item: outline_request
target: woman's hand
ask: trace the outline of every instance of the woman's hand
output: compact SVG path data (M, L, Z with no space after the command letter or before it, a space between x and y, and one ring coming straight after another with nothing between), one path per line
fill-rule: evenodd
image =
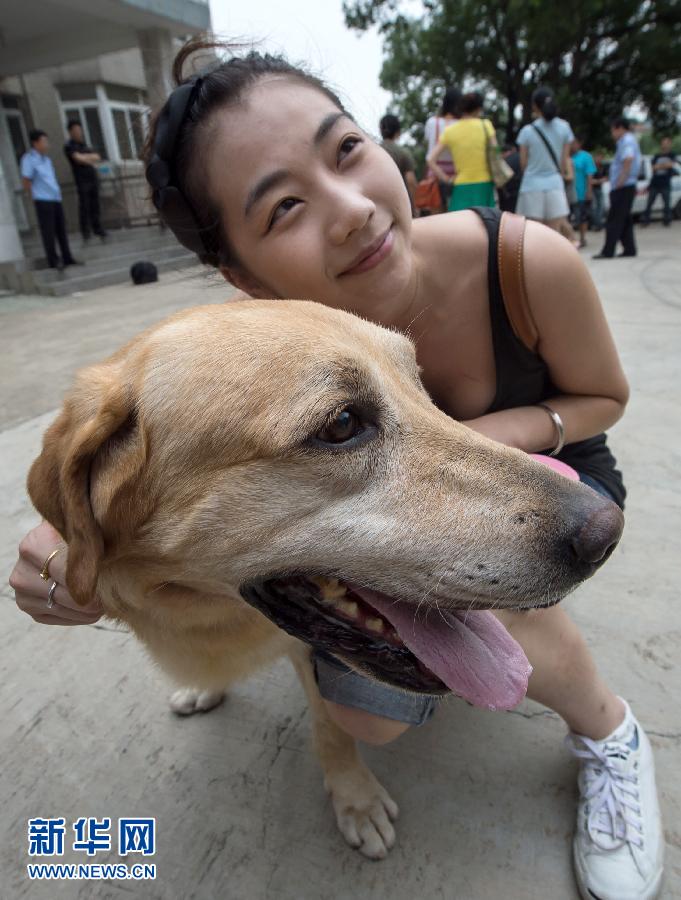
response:
M103 608L96 597L85 607L77 605L64 586L66 563L66 545L56 530L45 521L24 536L19 548L19 557L10 576L9 582L15 593L17 606L39 623L64 625L91 624L97 621L103 613ZM44 581L40 574L47 557L58 547L62 548L49 563L49 581ZM48 608L48 593L54 581L58 584L52 595L53 605Z

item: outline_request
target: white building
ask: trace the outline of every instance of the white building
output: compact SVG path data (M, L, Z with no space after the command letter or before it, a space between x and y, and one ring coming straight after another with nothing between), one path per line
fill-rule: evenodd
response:
M18 160L29 147L28 133L33 127L46 131L50 140L50 152L62 190L67 221L71 230L77 227L76 198L71 170L63 151L68 119L79 119L87 141L107 163L102 167L101 190L104 220L130 222L150 214L139 153L144 139L149 110L169 93L171 64L179 39L211 28L208 0L22 0L3 4L0 22L0 270L20 270L26 265L22 237L33 232L34 220L32 205L22 194Z

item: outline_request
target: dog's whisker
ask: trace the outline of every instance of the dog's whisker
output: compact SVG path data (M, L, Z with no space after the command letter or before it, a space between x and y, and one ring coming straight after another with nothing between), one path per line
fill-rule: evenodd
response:
M415 321L427 311L431 308L433 304L428 304L430 305L425 306L421 311L417 313L407 326L405 330L405 334L409 335L411 338L410 330Z
M170 584L170 582L162 582L147 592L148 594L152 594L164 588Z
M464 625L468 624L467 623L467 618L469 614L473 609L473 606L475 602L474 600L471 600L469 606L464 615L463 622Z

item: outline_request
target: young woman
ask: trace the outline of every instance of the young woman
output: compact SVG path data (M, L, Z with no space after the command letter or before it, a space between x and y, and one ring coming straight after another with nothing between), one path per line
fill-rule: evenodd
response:
M478 206L495 207L495 192L487 158L487 145L497 146L496 135L491 121L482 119L483 99L479 92L471 92L463 95L460 102L461 118L444 131L434 149L428 157L428 164L441 180L448 178L453 189L449 204L449 211L458 211ZM453 159L454 172L449 175L440 167L439 158L446 149Z
M573 177L570 155L570 145L574 137L570 124L557 115L557 109L552 93L546 88L539 88L532 94L532 109L533 123L526 125L520 130L517 140L520 150L520 165L523 172L516 211L520 214L541 222L558 231L573 241L574 234L569 223L569 205L564 181Z
M457 121L459 114L459 106L461 98L461 93L458 88L451 86L445 90L440 108L437 114L429 117L425 123L426 157L430 156L446 128ZM437 159L438 165L446 180L438 179L442 203L441 212L446 212L452 191L451 178L454 173L454 167L451 155L448 150L444 149Z
M160 213L181 241L237 287L254 297L313 299L414 334L425 386L441 409L492 438L532 453L557 445L556 413L567 444L559 457L574 466L588 484L622 504L625 491L602 432L621 416L629 392L593 283L572 247L552 230L528 222L523 255L529 310L537 331L536 351L528 348L514 335L505 313L495 264L498 217L496 211L469 211L412 221L409 200L401 176L386 153L365 134L324 84L277 58L252 55L227 61L198 77L183 81L181 72L192 45L176 59L175 78L180 85L168 100L150 134L148 175ZM580 888L602 898L653 897L662 875L662 841L650 743L627 705L600 678L583 639L561 606L529 613L499 612L499 618L521 644L534 668L527 695L561 714L570 729L573 752L581 759L579 813L574 849ZM354 736L380 745L428 716L426 703L418 716L401 708L401 691L385 696L363 680L362 701L334 693L331 685L351 680L326 678L326 660L317 659L318 684L333 720ZM46 524L26 537L12 580L20 607L42 622L90 621L98 610L77 611L61 583L46 602L46 585L38 575L59 539ZM63 553L49 562L49 573L59 581Z

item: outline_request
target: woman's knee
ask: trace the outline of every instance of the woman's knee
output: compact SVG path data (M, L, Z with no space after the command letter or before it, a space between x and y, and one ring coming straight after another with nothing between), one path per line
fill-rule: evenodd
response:
M555 606L550 608L531 610L520 612L509 610L494 610L497 617L508 631L521 645L530 659L550 659L554 667L563 669L582 668L591 661L591 655L585 640L579 628L561 606Z
M391 742L409 729L410 725L406 723L369 713L363 710L342 705L328 700L323 701L330 717L338 727L356 739L372 745L383 745Z

